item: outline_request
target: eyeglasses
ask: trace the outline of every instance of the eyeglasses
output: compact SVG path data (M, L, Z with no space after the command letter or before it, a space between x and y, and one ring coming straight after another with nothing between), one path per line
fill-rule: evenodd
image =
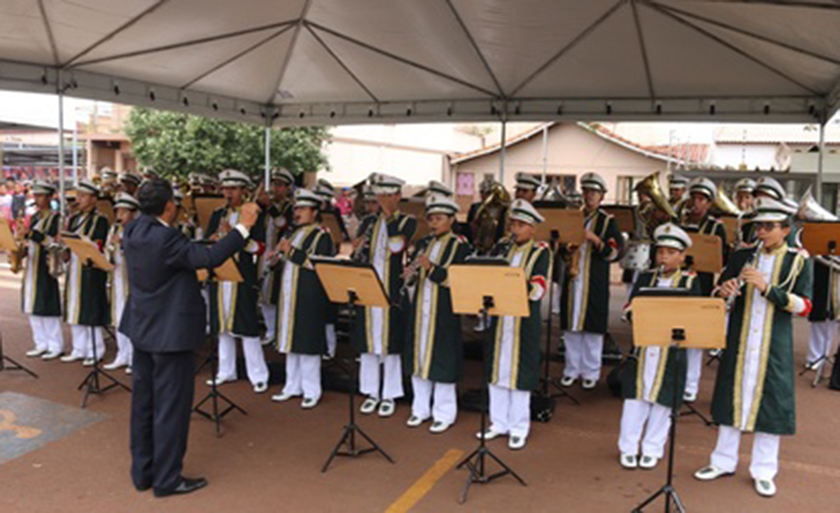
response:
M756 230L772 231L781 224L777 222L755 222L754 225Z

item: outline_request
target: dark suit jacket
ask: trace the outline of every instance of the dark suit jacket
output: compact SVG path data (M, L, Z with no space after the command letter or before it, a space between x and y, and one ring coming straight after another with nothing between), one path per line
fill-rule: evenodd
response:
M130 338L135 347L144 352L170 352L196 350L204 342L207 323L206 308L196 275L196 269L217 267L243 247L246 242L237 230L232 230L225 238L212 245L190 242L178 229L166 226L151 216L143 215L129 223L124 230L122 243L128 268L129 294L119 330Z

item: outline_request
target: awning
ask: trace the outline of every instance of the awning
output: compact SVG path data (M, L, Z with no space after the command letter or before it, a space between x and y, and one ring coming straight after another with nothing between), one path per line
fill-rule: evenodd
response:
M836 112L840 93L840 4L829 0L790 1L776 0L220 0L17 0L0 3L0 88L37 92L63 91L68 95L261 123L310 124L516 120L622 120L784 122L816 122Z

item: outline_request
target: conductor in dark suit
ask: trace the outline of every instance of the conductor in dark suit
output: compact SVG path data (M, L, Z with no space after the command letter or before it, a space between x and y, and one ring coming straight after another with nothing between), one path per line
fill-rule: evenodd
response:
M186 450L194 390L194 352L205 340L206 312L195 270L217 267L245 246L252 226L256 222L259 210L256 204L243 205L239 222L229 234L212 246L190 242L175 226L177 209L170 184L165 180L153 179L142 184L137 195L142 215L125 226L122 242L127 263L130 290L120 328L132 341L134 346L131 427L132 479L136 488L141 492L153 487L156 497L188 493L206 486L207 480L185 478L181 473Z

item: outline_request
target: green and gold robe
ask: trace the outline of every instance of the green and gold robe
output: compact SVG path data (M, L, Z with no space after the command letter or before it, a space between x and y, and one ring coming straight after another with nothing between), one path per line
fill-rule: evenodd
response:
M109 325L111 320L107 289L108 273L104 271L91 266L85 266L73 252L70 259L66 275L65 294L65 321L72 325L101 326ZM100 250L104 249L109 228L109 224L106 218L95 210L85 213L77 213L71 216L68 222L68 231L87 238L96 243Z
M504 388L527 391L536 389L539 385L540 349L542 328L541 313L541 301L547 290L551 257L551 250L547 244L532 240L523 244L501 243L494 247L490 254L504 257L512 267L524 268L526 278L530 313L529 317L491 317L491 328L494 344L485 347L485 370L491 384Z
M226 333L256 338L260 333L258 302L259 297L257 267L257 260L264 250L264 235L262 219L258 219L257 223L252 227L246 246L233 257L243 278L241 283L221 282L210 282L209 297L210 325L212 334ZM232 229L238 223L240 208L220 207L214 211L209 222L206 235L208 239L218 232L223 222L227 222Z
M359 232L370 235L370 243L362 253L362 260L371 264L382 281L392 306L388 308L357 307L355 325L351 338L354 345L358 351L383 356L403 353L405 327L408 320L408 307L406 298L399 297L403 281L402 277L408 247L417 229L417 220L412 216L396 211L389 218L383 213L365 218Z
M606 333L608 324L609 308L610 263L620 253L623 241L617 222L613 216L598 208L585 217L585 227L597 235L604 242L600 250L587 241L574 251L579 252L578 275L566 280L561 301L561 321L562 329L570 331L583 331L593 333ZM569 251L567 247L562 247L561 252Z
M686 352L682 348L674 350L668 347L651 346L647 347L636 346L628 357L622 377L622 394L625 399L634 399L657 403L671 409L676 394L677 404L681 405L686 379ZM632 313L632 301L641 288L674 288L689 289L689 296L701 296L699 283L694 274L678 270L670 276L664 277L657 271L646 271L637 278L630 296L628 305L625 309L626 314ZM675 389L674 378L677 371L677 384Z
M60 217L58 213L50 211L38 211L30 218L30 229L26 237L26 252L27 256L26 265L23 276L22 292L22 309L25 314L38 316L55 317L61 316L61 299L58 280L49 274L49 254L47 248L53 242L53 238L59 233L60 224Z
M712 413L714 422L748 432L759 432L782 435L795 433L795 407L792 315L807 316L811 309L810 298L813 274L811 262L800 252L783 244L770 252L762 250L752 265L768 278L768 289L763 295L751 285L744 286L742 295L738 296L729 315L726 347L719 366L712 404ZM738 276L755 250L746 249L735 252L721 275L720 283Z
M333 256L333 242L329 234L315 223L295 228L289 237L292 244L292 249L283 262L275 269L274 274L280 274L277 315L276 346L279 352L315 355L323 355L326 350L326 332L325 328L330 302L309 258L314 255L321 256Z
M466 238L450 232L443 235L425 237L417 243L412 260L423 254L433 263L428 271L420 269L416 288L411 306L404 356L404 362L407 373L426 380L444 383L457 383L462 375L463 355L461 316L452 312L452 299L448 281L448 269L450 265L463 263L472 250Z

